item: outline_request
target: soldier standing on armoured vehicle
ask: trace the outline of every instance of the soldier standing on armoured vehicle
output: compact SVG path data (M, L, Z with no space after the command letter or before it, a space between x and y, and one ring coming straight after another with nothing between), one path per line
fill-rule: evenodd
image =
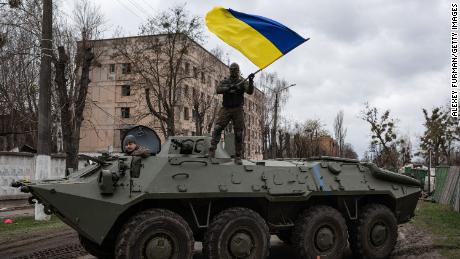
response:
M216 87L217 94L223 94L223 100L222 107L219 112L212 136L211 145L209 149L209 157L214 157L216 148L220 140L222 131L223 131L230 121L232 121L235 137L235 158L237 162L240 162L243 155L244 109L243 111L244 100L244 93L253 94L254 90L253 80L254 78L254 74L249 74L249 82L247 83L243 81L240 76L239 64L233 63L230 66L230 76L222 81Z
M151 151L148 149L138 144L137 144L135 136L131 135L127 135L129 136L126 136L123 143L125 148L124 150L127 155L138 156L140 156L144 158L148 157L151 155Z

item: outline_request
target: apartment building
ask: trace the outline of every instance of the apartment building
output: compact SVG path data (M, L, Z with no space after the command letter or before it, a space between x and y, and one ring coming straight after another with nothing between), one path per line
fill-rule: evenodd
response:
M81 129L80 152L94 152L105 150L121 151L121 139L125 130L135 125L143 125L154 128L163 143L165 139L160 123L154 116L150 114L147 106L144 88L138 84L139 74L134 72L133 64L116 54L116 41L125 40L131 44L136 44L137 37L128 37L126 38L115 38L95 41L95 45L99 53L98 58L98 66L94 66L89 74L91 82L88 91L87 100L84 113L84 121ZM229 72L228 66L222 62L199 44L195 43L193 47L187 54L183 63L185 73L190 73L190 77L183 81L180 86L180 98L174 110L176 135L196 135L195 119L197 114L189 97L200 96L206 100L213 100L213 104L209 107L205 117L203 134L211 134L213 125L213 111L219 109L215 105L221 105L221 96L215 94L215 87ZM262 159L262 138L260 125L263 93L256 88L254 95L245 95L245 154L247 158L256 159ZM204 57L212 61L213 69L205 72L199 69L199 63ZM143 37L164 37L161 35L155 36L140 36ZM212 125L209 129L208 124Z

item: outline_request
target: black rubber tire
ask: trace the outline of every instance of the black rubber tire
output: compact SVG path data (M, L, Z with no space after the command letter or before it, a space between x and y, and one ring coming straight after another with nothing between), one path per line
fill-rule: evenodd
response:
M292 245L292 230L282 230L276 234L279 239L286 244Z
M92 241L81 235L79 235L79 240L82 247L90 254L100 259L106 259L113 258L113 251L108 249L105 249L98 245Z
M204 258L215 259L230 259L237 258L231 254L229 246L230 239L237 233L244 233L251 237L251 241L253 242L253 249L251 251L249 256L244 257L244 259L263 259L268 258L270 246L270 236L268 227L264 219L256 212L250 209L239 207L233 207L225 210L218 214L213 220L205 234L203 245L203 252Z
M174 252L170 259L193 259L194 243L193 234L187 222L179 215L171 211L163 209L150 209L142 212L135 215L125 223L117 238L115 250L115 258L120 259L145 258L144 253L145 244L156 235L166 237L171 241Z
M331 259L342 258L345 248L346 248L348 235L346 222L340 212L333 208L328 206L315 206L304 211L302 215L297 219L292 237L293 243L297 248L301 258L312 258L316 259L319 255L323 259ZM331 232L334 237L332 243L332 247L325 251L320 250L316 242L316 234L321 229L326 229Z
M350 246L355 258L368 259L381 259L388 258L396 245L398 234L397 221L395 216L391 210L384 205L378 204L372 204L364 206L360 213L357 221L350 225ZM384 243L378 246L374 245L370 239L372 227L377 223L384 224L388 231Z

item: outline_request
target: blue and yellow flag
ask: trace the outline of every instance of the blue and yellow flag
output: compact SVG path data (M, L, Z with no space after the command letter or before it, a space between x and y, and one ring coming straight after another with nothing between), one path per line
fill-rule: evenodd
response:
M222 7L216 7L206 14L206 24L210 31L214 33L225 42L241 52L252 62L261 69L266 67L304 42L308 40L303 38L295 32L283 25L273 20L261 16L245 14L231 9L226 9Z

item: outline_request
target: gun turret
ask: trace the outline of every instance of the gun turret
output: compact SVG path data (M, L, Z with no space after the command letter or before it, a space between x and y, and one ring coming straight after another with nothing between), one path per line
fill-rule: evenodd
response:
M171 139L171 142L177 147L175 148L180 148L180 154L192 154L193 152L194 141L192 140L186 140L180 141L176 139Z

